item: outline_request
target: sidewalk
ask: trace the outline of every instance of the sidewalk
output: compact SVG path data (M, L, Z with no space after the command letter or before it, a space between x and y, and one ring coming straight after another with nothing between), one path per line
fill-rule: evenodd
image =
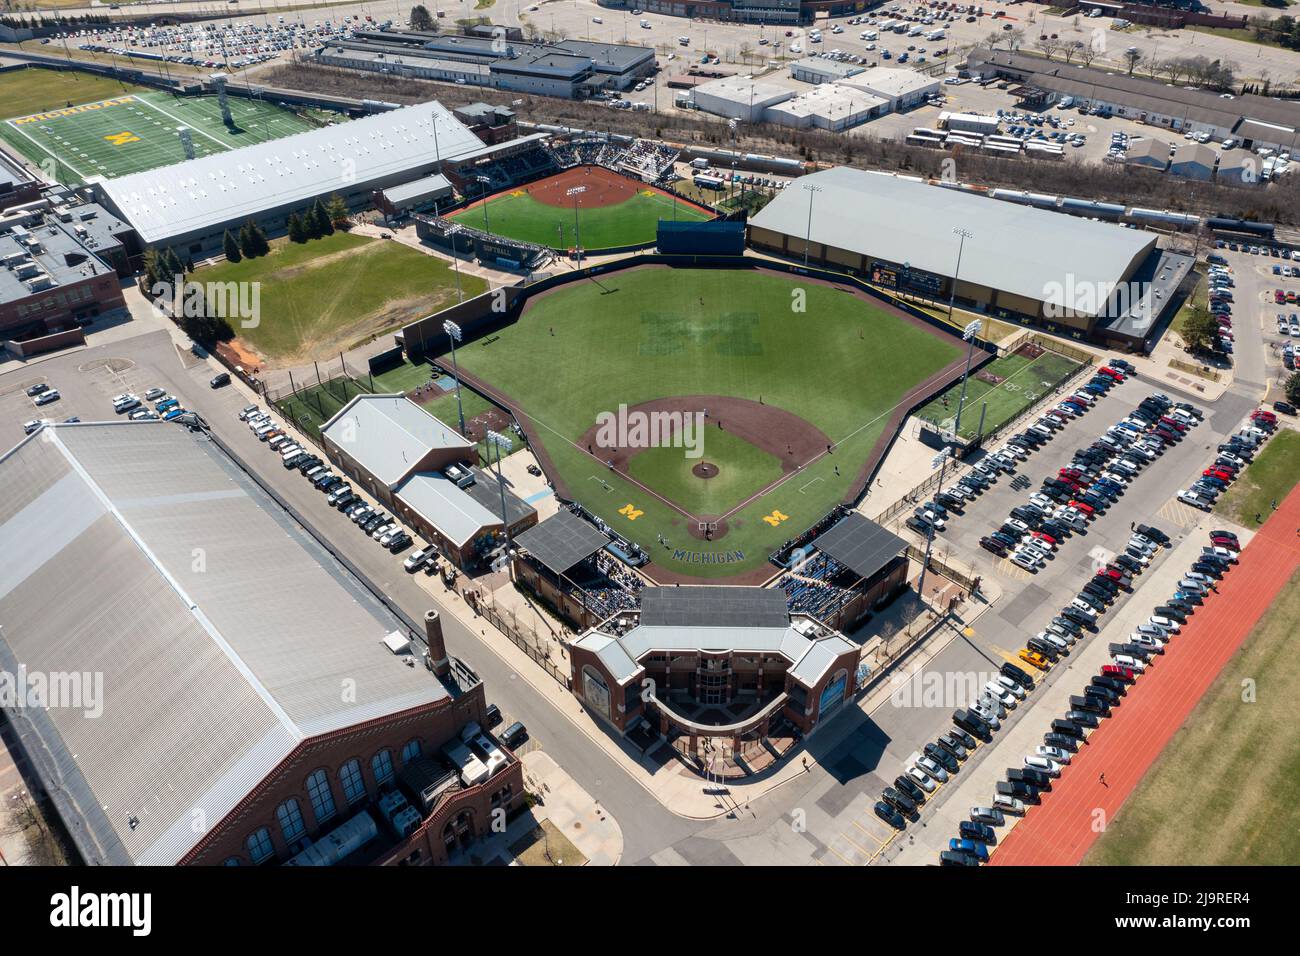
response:
M467 851L451 860L452 865L489 865L616 866L621 859L624 843L621 828L612 816L545 752L537 750L522 757L527 790L538 799L534 806L508 825L504 832L480 840ZM540 835L548 831L559 835L548 837Z

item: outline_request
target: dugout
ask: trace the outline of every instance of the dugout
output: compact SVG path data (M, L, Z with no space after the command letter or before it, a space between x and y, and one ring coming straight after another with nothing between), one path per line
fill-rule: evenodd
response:
M658 251L664 254L707 255L723 255L738 256L743 255L745 242L745 223L717 220L705 222L692 222L669 220L660 220L658 225L657 240Z

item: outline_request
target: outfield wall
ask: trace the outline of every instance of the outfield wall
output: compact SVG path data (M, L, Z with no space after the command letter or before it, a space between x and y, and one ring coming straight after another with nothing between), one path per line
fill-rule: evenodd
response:
M546 277L530 284L502 287L405 326L400 334L409 358L428 356L446 372L451 372L450 341L442 326L448 319L459 325L464 336L459 348L518 321L529 298L591 277L652 265L686 268L751 269L780 273L851 288L951 338L956 338L950 324L876 289L853 276L753 257L679 256L645 254L572 272ZM906 418L960 380L964 362L946 374L919 385L907 405L895 409L882 434L885 443L876 450L842 500L845 505L857 506L880 464L889 453ZM573 500L529 420L506 393L462 369L459 378L493 402L511 412L561 500ZM972 375L998 355L996 344L976 339L977 353L970 368Z

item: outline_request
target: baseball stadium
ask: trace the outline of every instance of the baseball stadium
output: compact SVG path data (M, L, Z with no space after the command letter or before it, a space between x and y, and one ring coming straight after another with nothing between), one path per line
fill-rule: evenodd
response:
M208 156L315 128L309 121L274 104L232 97L229 102L234 124L225 126L216 96L178 97L159 91L133 92L94 102L7 119L0 126L0 137L30 161L49 170L53 178L67 185L80 185L95 177L114 178L183 161L187 158L179 131L188 128L195 158Z
M704 269L653 264L603 272L529 297L516 320L458 349L459 371L467 383L514 413L561 498L575 501L650 556L649 575L662 582L762 583L778 572L768 559L844 503L858 498L909 410L960 376L966 354L961 340L849 284L838 284L757 267ZM657 438L637 430L662 426Z
M561 251L579 246L591 253L653 245L659 220L707 221L714 215L706 208L678 198L665 191L598 165L583 165L525 185L518 186L476 201L446 218L492 234Z

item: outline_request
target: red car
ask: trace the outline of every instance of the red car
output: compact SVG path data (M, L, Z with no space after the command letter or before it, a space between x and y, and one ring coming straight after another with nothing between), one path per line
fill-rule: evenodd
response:
M1102 569L1097 572L1097 576L1102 577L1106 577L1112 580L1117 581L1121 580L1123 576L1119 571L1113 568L1108 567Z
M1185 425L1170 417L1163 416L1159 419L1159 423L1169 429L1181 434L1187 430Z
M1110 377L1118 383L1122 383L1124 380L1124 375L1118 370L1106 366L1102 366L1097 371Z
M1226 548L1229 550L1236 552L1240 551L1240 547L1239 542L1235 538L1224 535L1216 535L1212 534L1210 540L1213 545Z
M1212 476L1224 481L1232 481L1234 476L1230 473L1224 470L1216 468L1210 468L1203 471L1203 476Z
M1284 291L1279 289L1280 290L1275 290L1275 302L1278 304L1286 304L1286 296Z
M1273 424L1277 422L1277 418L1274 413L1263 410L1257 410L1251 414L1252 420L1259 421L1265 421Z
M1134 682L1135 678L1134 672L1129 668L1119 665L1110 664L1102 666L1101 673L1104 675L1117 678L1128 683Z
M1058 542L1056 538L1045 532L1034 532L1033 537L1046 543L1053 547L1057 546Z
M1080 501L1072 500L1068 502L1069 506L1078 510L1086 516L1091 517L1095 515L1095 510L1092 506Z

